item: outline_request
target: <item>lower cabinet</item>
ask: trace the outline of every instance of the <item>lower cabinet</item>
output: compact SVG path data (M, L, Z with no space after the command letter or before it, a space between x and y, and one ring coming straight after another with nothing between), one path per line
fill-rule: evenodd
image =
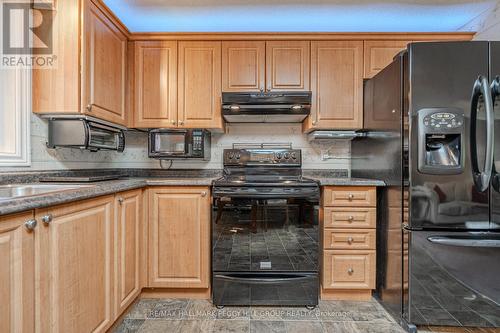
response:
M325 186L323 192L321 212L323 254L322 263L321 299L354 300L367 300L371 298L372 292L375 288L376 266L376 187L369 187Z
M114 279L115 303L115 316L117 317L126 310L129 305L133 302L140 293L142 288L141 284L140 273L141 243L142 225L142 190L136 190L117 194L115 198L115 226L114 231L115 247L115 275Z
M149 276L148 287L169 288L209 288L210 272L210 191L208 187L157 187L149 189L149 252L148 256Z
M33 219L33 212L25 213L0 217L0 332L11 333L23 332L25 333L34 332L35 328L35 284L34 245L34 229L36 225Z
M36 268L39 275L39 289L37 313L37 332L102 332L111 326L114 320L113 305L113 242L114 196L107 196L36 211L36 218L39 224L36 251Z

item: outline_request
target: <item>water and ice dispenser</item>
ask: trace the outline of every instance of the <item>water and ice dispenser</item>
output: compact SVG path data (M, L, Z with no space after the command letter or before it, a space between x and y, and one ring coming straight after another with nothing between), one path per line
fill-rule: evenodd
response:
M419 156L418 161L418 169L421 173L430 174L458 174L462 172L463 168L465 127L464 124L464 116L463 112L457 109L441 108L434 108L430 109L423 109L418 112L418 152Z

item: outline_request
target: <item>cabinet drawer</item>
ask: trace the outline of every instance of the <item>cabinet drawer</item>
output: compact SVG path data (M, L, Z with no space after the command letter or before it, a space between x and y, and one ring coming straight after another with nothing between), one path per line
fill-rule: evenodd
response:
M375 289L375 264L376 259L375 250L364 251L354 250L324 250L324 261L322 283L324 289Z
M324 228L366 228L368 229L376 227L376 208L324 208Z
M325 249L338 249L342 250L346 249L365 250L374 250L376 246L376 234L375 229L325 229L323 236L323 245Z
M337 207L341 206L356 207L376 207L376 187L325 187L324 192L323 205Z

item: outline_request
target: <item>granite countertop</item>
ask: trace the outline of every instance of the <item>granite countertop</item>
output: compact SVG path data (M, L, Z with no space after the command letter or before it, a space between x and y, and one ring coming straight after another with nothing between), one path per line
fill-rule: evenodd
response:
M313 179L320 182L320 186L384 186L386 185L384 181L373 179L356 178L344 177L314 177L307 177Z
M72 190L64 190L56 192L52 192L38 196L25 197L5 200L0 200L0 215L4 215L40 208L47 207L70 202L92 198L105 195L118 193L124 191L141 188L148 186L211 186L212 182L215 178L206 177L201 178L193 177L191 178L153 178L149 179L143 178L133 178L89 183L84 187Z
M47 207L100 196L118 193L124 191L141 188L148 186L211 186L213 181L219 178L220 174L215 172L201 175L184 173L181 177L177 177L170 175L166 175L158 177L148 175L132 177L123 179L84 184L87 185L92 185L72 190L65 190L48 193L43 195L5 200L0 200L0 215L5 215L40 208ZM321 186L385 186L384 182L379 180L352 178L346 177L342 174L337 175L317 174L308 174L304 176L319 181ZM8 183L18 183L20 178L10 178ZM37 183L36 179L30 177L30 183Z

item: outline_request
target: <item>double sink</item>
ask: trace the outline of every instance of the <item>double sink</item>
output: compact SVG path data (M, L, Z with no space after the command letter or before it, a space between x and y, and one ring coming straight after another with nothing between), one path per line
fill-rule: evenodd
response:
M0 201L15 199L20 198L41 196L47 194L56 192L69 191L92 187L96 185L69 184L16 184L12 185L0 185Z

